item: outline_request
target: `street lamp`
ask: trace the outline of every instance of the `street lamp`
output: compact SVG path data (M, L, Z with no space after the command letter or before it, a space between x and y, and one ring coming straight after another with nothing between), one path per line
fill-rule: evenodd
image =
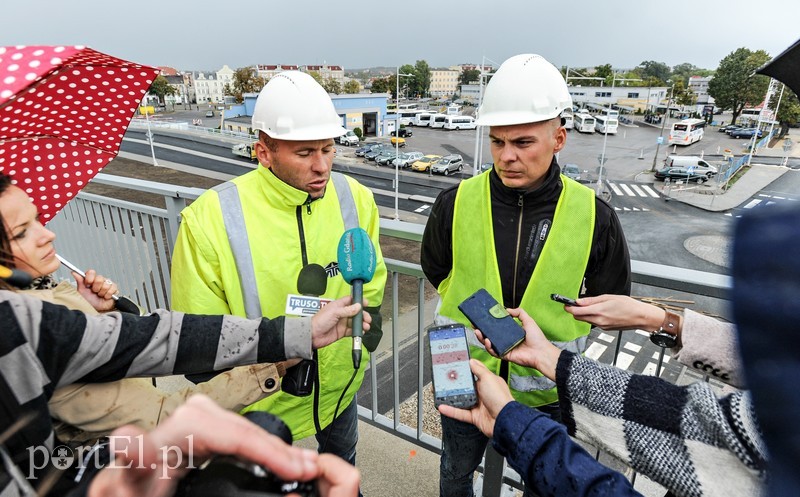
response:
M673 83L670 89L670 94L668 99L666 111L662 123L655 153L652 164L651 171L655 171L660 145L663 140L663 132L667 121L669 116L671 104L675 83Z
M399 130L400 126L399 91L399 79L401 76L406 77L413 77L413 74L403 74L399 73L399 66L397 67L396 90L395 96L396 104L395 141L396 147L396 156L393 162L395 166L395 212L394 219L399 221L399 151L400 135Z
M600 162L600 166L596 188L596 192L599 196L601 190L602 176L604 169L604 165L607 159L605 157L607 140L610 116L610 112L606 112L606 120L604 130L604 135L603 146L599 162ZM611 98L608 103L608 110L611 110L612 102L614 99L614 94L615 82L618 80L623 81L642 81L641 79L635 78L616 78L616 74L612 72L613 77L612 80L612 85Z
M151 154L153 161L153 165L157 167L158 165L156 158L154 151L153 138L153 134L151 130L149 118L149 105L144 105L143 107L146 119L147 129L147 135L151 150Z

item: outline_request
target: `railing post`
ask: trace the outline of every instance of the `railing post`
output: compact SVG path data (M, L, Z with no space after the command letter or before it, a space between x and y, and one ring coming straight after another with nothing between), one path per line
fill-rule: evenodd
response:
M489 444L487 447L484 460L484 473L482 493L482 497L500 497L502 489L504 466L504 458Z
M186 206L186 199L184 198L168 196L164 196L167 213L168 242L167 244L170 256L175 243L180 222L180 213Z

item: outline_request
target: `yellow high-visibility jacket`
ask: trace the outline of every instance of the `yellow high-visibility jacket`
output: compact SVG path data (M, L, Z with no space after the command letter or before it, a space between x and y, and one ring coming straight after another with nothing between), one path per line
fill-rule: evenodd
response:
M358 225L367 231L377 250L376 272L371 282L364 285L364 295L369 307L381 306L386 278L386 269L378 243L379 231L379 214L371 192L351 178L334 173L322 198L309 202L307 194L281 181L267 168L260 166L255 170L206 192L182 212L182 219L172 260L172 306L175 310L205 314L230 314L252 317L253 313L273 318L285 314L288 294L299 294L297 286L298 274L305 265L317 263L327 270L327 288L322 297L334 299L350 294L351 289L338 272L337 251L339 240L345 230L345 217L354 214L339 204L354 204ZM308 397L296 397L280 392L247 408L268 411L278 416L288 425L296 439L307 437L324 428L332 421L336 403L353 373L351 339L344 339L318 350L318 390ZM348 406L361 384L369 354L364 351L361 366L339 409L339 414ZM240 204L236 215L226 217L221 204L232 199ZM244 250L231 249L233 244L244 245ZM257 293L257 299L245 298ZM240 278L242 272L250 275Z

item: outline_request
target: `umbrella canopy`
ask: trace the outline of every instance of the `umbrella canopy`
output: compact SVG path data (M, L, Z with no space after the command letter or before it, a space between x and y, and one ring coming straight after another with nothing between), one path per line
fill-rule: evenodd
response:
M800 39L790 47L755 72L757 72L772 77L782 82L792 89L798 95L800 95Z
M158 73L158 69L133 63L82 46L14 46L0 48L0 172L10 175L18 186L26 191L39 210L43 223L49 221L118 153L122 138L136 109Z

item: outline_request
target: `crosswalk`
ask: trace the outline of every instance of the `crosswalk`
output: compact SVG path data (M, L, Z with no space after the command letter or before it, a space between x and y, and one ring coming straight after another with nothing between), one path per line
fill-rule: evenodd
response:
M727 212L724 216L740 218L743 214L742 210L748 210L773 205L782 202L795 202L799 199L778 195L762 194L758 194L748 202L732 212Z
M618 196L640 197L649 198L660 198L660 194L652 187L648 184L631 184L611 182L607 182L608 186L612 189L613 193Z
M606 332L593 327L589 336L589 344L585 352L585 356L602 363L612 364L616 353L616 367L626 370L633 373L653 376L657 373L661 349L650 341L649 333L641 330L613 331ZM671 360L669 351L665 352L661 366L660 377L674 382L684 369L683 365ZM621 340L617 353L617 342Z

